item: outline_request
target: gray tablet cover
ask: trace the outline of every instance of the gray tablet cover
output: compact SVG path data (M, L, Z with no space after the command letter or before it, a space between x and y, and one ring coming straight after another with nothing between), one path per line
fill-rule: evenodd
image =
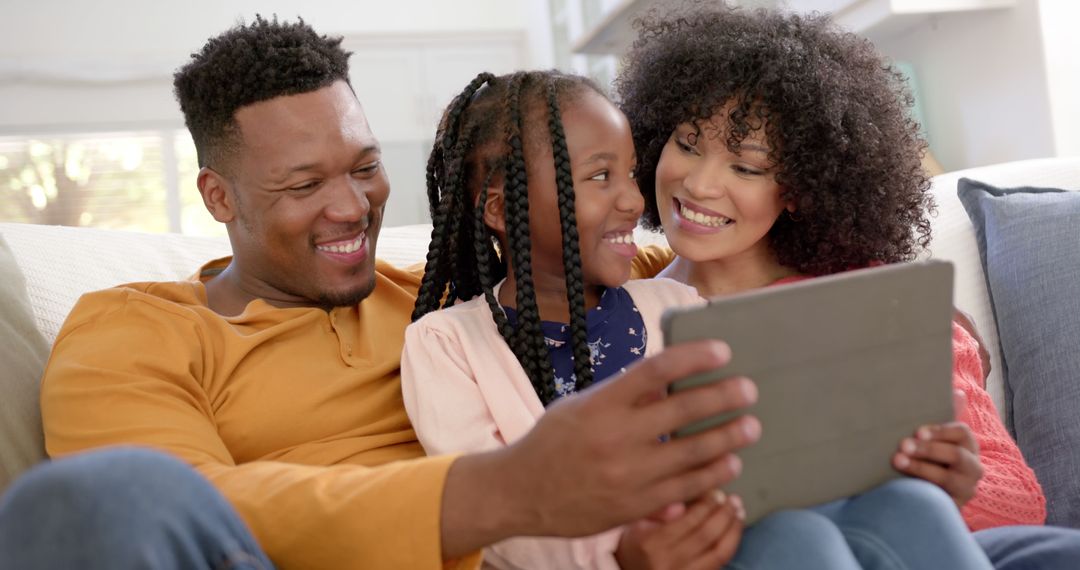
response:
M744 499L749 524L776 510L807 507L857 494L901 475L890 466L899 441L921 425L953 420L951 380L952 367L951 332L953 267L948 262L926 261L864 269L712 300L704 307L671 310L663 316L665 345L707 338L720 338L732 346L733 360L722 369L684 379L671 387L677 391L734 375L753 378L759 390L759 402L747 410L762 420L763 432L759 443L739 452L744 468L741 476L724 488ZM690 425L675 435L690 434L734 417L733 413Z

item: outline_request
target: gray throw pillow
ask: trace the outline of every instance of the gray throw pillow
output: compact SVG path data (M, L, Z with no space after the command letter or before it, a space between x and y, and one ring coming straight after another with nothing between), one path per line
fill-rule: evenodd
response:
M1001 189L963 177L958 184L958 195L974 225L989 293L999 333L1003 363L1006 414L1023 455L1035 471L1047 497L1048 523L1080 528L1080 193L1048 188L1025 188Z
M0 237L0 340L0 404L0 493L23 471L45 458L39 402L39 387L44 365L49 353L48 345L36 326L26 289L25 280L6 242Z

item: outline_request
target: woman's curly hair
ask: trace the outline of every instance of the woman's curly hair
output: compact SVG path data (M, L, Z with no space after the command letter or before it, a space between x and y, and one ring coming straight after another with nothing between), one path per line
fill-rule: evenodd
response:
M640 33L615 84L618 102L629 120L639 157L639 186L647 201L642 224L657 230L656 171L662 150L679 123L706 121L730 102L727 145L734 151L749 132L764 123L783 197L797 205L794 216L781 215L768 236L780 264L810 275L829 274L878 262L888 263L911 260L930 242L930 182L920 162L926 145L908 111L913 100L900 73L877 53L869 41L839 29L824 16L700 7L678 16L638 21Z

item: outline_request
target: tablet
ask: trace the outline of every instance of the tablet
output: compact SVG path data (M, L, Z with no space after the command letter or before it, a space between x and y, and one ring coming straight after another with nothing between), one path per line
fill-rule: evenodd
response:
M952 264L941 261L926 261L875 267L755 290L747 293L710 300L708 305L668 310L661 321L666 345L710 338L723 339L732 348L732 361L723 368L682 379L670 388L675 392L730 376L746 376L755 381L760 395L757 404L738 413L752 413L763 423L760 442L737 453L743 461L743 473L723 490L740 495L746 507L748 525L776 510L807 507L858 494L902 475L890 466L901 439L912 435L919 425L952 421ZM674 436L691 434L735 417L737 413L714 417L682 428Z

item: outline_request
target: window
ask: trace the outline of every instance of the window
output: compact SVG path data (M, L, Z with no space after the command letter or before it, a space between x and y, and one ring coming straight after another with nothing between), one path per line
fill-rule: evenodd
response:
M180 232L198 235L224 235L224 228L212 219L205 210L194 184L198 169L193 142L185 130L83 133L0 138L0 221L76 226L88 226L149 232Z

